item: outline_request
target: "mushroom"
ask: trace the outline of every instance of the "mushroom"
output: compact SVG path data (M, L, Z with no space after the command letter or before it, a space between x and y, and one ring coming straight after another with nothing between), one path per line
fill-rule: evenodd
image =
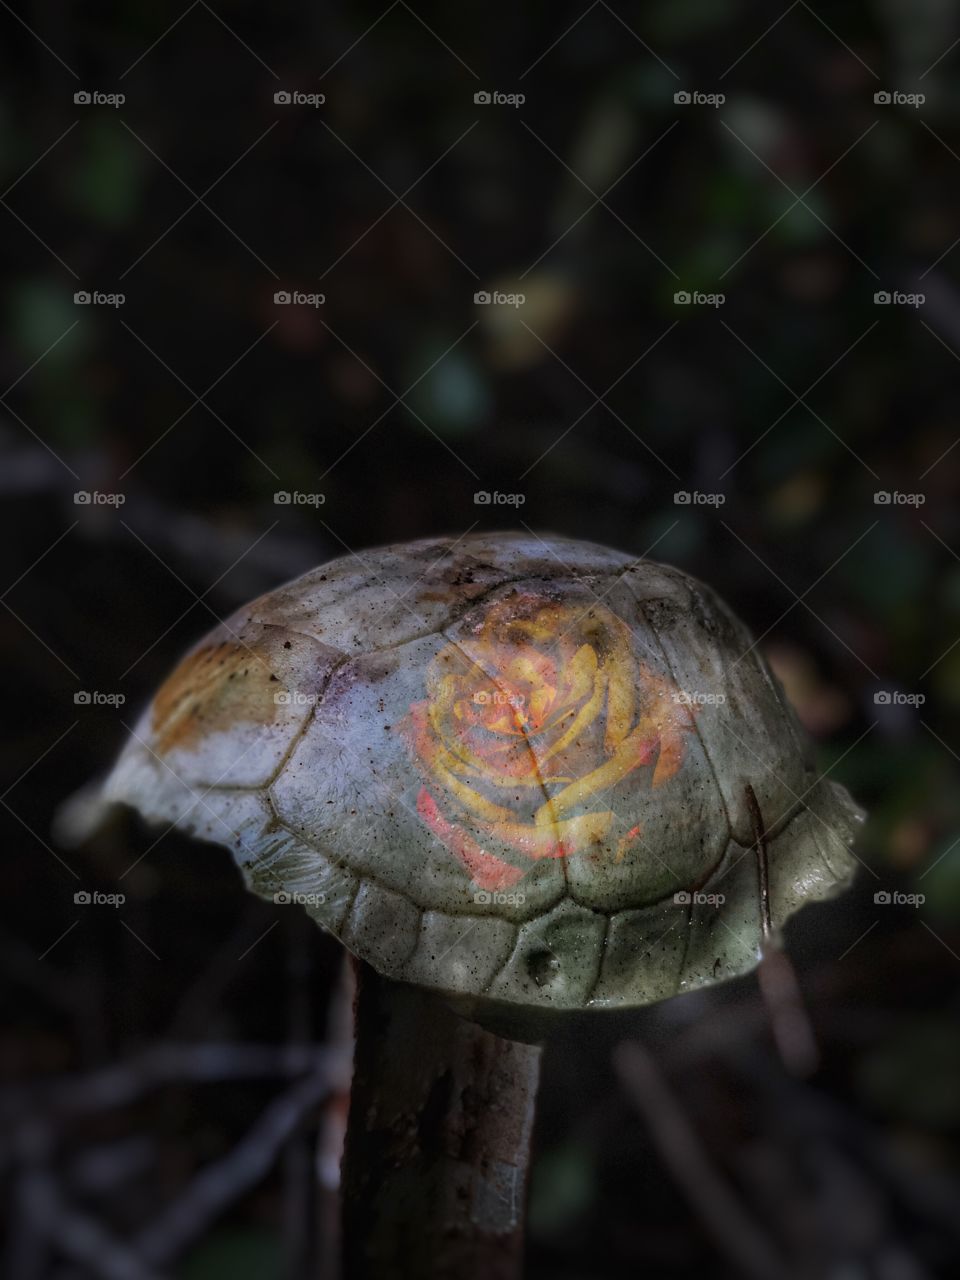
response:
M771 952L783 921L806 902L830 896L848 883L855 865L849 847L862 814L841 785L818 777L798 723L747 630L709 588L674 568L566 538L499 533L407 543L333 561L243 607L195 647L160 688L107 780L104 797L230 850L250 890L276 902L299 904L358 959L354 1081L343 1171L346 1273L350 1276L511 1276L519 1266L525 1185L542 1040L564 1019L641 1006L744 974Z

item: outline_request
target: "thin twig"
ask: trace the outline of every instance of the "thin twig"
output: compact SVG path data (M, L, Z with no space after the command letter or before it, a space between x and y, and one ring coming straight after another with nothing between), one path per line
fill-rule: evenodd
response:
M646 1121L664 1162L699 1214L706 1229L724 1255L734 1264L739 1274L754 1280L785 1280L789 1273L773 1246L709 1159L691 1124L651 1055L636 1042L619 1045L614 1054L615 1068L628 1097Z
M39 1232L49 1238L63 1254L84 1267L90 1274L106 1280L158 1280L159 1273L144 1263L135 1251L117 1239L98 1222L78 1210L64 1198L52 1177L36 1170L25 1175L21 1206Z
M322 1100L329 1090L328 1075L324 1072L309 1076L268 1106L251 1129L226 1156L202 1170L178 1197L140 1233L135 1242L135 1251L152 1265L165 1265L179 1256L189 1243L202 1235L227 1207L262 1180L306 1115Z
M791 1074L802 1077L812 1074L819 1064L819 1051L792 963L773 931L771 916L767 835L759 803L752 785L747 783L745 787L747 806L751 816L754 835L754 848L757 860L762 942L758 978L760 989L770 1017L772 1033L784 1065Z
M767 842L763 819L758 800L751 784L747 783L745 787L746 798L754 833L754 847L757 859L762 938L765 943L770 943L772 932L769 885L769 871Z
M9 1090L2 1096L14 1115L20 1109L73 1114L103 1109L115 1109L135 1101L147 1093L169 1084L184 1083L220 1083L231 1080L328 1073L332 1055L328 1048L317 1046L276 1047L248 1044L221 1043L217 1044L166 1044L150 1050L137 1058L87 1074L67 1075L28 1089Z

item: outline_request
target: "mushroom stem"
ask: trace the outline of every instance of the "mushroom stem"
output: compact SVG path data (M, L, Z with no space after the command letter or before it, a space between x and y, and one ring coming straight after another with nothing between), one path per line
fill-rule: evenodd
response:
M541 1055L540 1047L502 1038L456 1015L436 994L382 977L366 964L358 963L354 1076L342 1176L344 1214L343 1259L345 1280L448 1280L513 1280L521 1274L527 1176Z

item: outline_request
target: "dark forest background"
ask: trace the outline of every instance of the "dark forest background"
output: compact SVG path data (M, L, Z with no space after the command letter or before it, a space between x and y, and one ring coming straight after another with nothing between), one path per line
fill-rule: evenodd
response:
M0 949L7 1263L17 1280L173 1275L189 1280L323 1274L330 1243L308 1177L320 1111L305 1085L335 1011L340 949L297 913L248 898L224 851L126 826L68 848L56 819L65 801L109 765L136 713L186 645L244 600L325 559L419 536L521 526L589 539L673 563L712 583L755 631L831 771L870 810L853 891L794 920L788 938L823 1055L818 1073L799 1082L780 1064L752 978L559 1039L546 1060L531 1198L531 1277L740 1275L771 1250L791 1276L911 1280L949 1274L960 1252L960 751L953 726L960 695L960 10L945 1L762 5L747 0L444 5L436 3L32 3L0 3L0 148L2 597L4 886ZM631 1075L624 1041L642 1041L670 1092L669 1129L651 1123L651 1078ZM715 1223L727 1195L740 1207L733 1238ZM92 890L126 894L121 908L73 901ZM525 295L522 306L475 304L477 291ZM276 304L277 291L324 294L323 305ZM522 505L475 504L476 491L522 496ZM876 892L924 895L920 906L876 903ZM324 495L317 505L275 503L276 492ZM724 296L723 305L675 302L679 291ZM478 92L525 95L523 104L475 102ZM223 1200L197 1201L205 1169ZM695 1139L694 1165L676 1160L687 1135ZM77 292L125 297L78 305ZM326 102L275 102L294 91ZM675 94L725 95L719 106Z

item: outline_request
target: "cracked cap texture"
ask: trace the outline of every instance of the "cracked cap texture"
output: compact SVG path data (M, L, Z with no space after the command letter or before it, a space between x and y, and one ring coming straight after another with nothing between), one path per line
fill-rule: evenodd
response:
M198 644L171 674L144 714L106 784L105 798L230 849L250 889L280 903L298 904L356 954L389 976L435 989L472 1014L638 1006L749 971L759 960L761 925L754 824L745 789L754 788L768 842L771 917L776 928L806 901L830 896L850 880L856 862L849 849L862 814L842 786L817 777L798 722L744 626L708 588L678 570L587 543L514 534L477 534L457 540L425 540L337 559L250 603Z

